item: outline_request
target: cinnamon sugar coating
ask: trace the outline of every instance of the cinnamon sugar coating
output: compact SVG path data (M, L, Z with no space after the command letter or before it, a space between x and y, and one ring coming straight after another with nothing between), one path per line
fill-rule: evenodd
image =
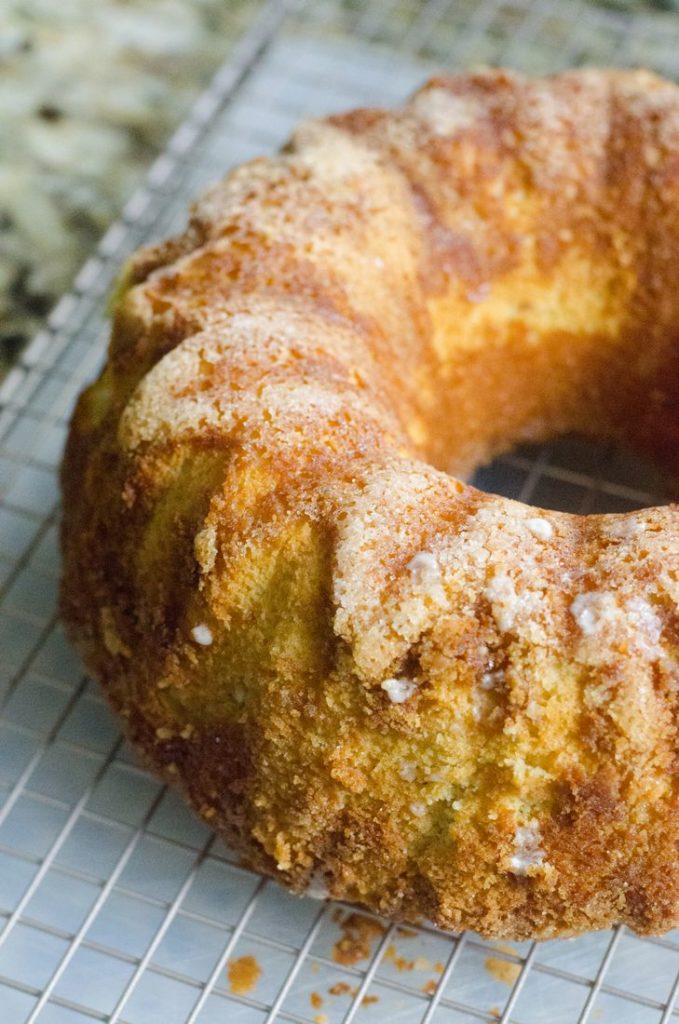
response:
M679 692L679 517L676 505L623 515L581 517L540 510L479 492L456 478L511 445L571 431L632 445L677 475L679 463L679 89L645 72L580 71L539 80L491 71L433 80L398 111L363 110L302 124L282 154L243 165L198 201L184 237L141 251L131 260L118 298L107 366L76 407L63 468L63 612L68 628L150 767L182 786L198 812L256 867L291 887L357 902L395 918L516 939L570 935L622 921L641 933L679 926L677 751Z

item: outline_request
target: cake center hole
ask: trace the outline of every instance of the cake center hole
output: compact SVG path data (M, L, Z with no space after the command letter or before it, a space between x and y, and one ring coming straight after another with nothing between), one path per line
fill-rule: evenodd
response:
M541 446L524 446L513 450L477 470L471 481L477 487L487 492L506 496L540 508L557 510L581 515L626 512L667 503L670 499L669 486L661 471L650 462L629 451L608 443L568 435Z

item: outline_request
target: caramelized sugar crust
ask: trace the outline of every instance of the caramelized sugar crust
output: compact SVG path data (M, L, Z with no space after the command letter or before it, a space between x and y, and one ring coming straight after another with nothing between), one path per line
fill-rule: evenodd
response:
M396 918L516 938L568 935L622 921L640 932L659 932L679 925L677 772L679 524L676 506L587 518L539 510L479 492L455 478L516 442L541 440L569 430L630 444L679 474L679 90L647 73L581 71L538 80L493 71L433 80L398 111L364 110L302 124L283 154L245 164L199 200L183 237L142 251L132 259L117 301L108 364L75 410L63 471L63 613L71 633L150 766L182 785L198 812L255 866L294 889L355 901Z

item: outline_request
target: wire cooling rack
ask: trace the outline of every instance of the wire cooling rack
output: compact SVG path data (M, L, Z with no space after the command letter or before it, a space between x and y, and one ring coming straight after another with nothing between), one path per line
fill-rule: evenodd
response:
M436 68L500 62L538 73L580 63L644 64L669 75L679 75L679 23L666 15L626 15L567 2L415 2L336 3L319 0L289 12L279 3L262 4L250 31L179 130L51 317L0 390L0 1024L114 1024L271 1024L274 1020L318 1024L401 1022L405 1024L462 1024L466 1022L664 1024L679 1020L679 933L645 941L622 929L565 942L492 944L468 933L454 939L431 928L402 930L346 907L296 898L239 866L237 860L185 809L181 801L138 767L94 686L86 679L55 618L57 493L56 472L72 400L102 361L107 331L102 311L114 270L139 242L180 228L188 199L231 165L279 146L300 117L361 104L397 102ZM656 472L629 456L565 439L538 451L519 451L477 474L480 486L549 507L585 512L627 510L663 499Z

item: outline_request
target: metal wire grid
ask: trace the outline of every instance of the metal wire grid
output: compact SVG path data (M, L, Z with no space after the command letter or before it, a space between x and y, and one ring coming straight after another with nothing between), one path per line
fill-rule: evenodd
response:
M0 693L0 1016L1 1023L80 1024L94 1020L133 1024L385 1021L436 1023L499 1020L525 1024L597 1021L664 1024L679 1017L679 935L644 941L621 929L573 941L493 947L469 933L454 940L426 927L412 937L386 925L374 937L369 957L351 965L336 964L332 951L341 929L337 908L297 899L243 869L173 795L143 773L123 743L96 689L85 679L55 620L57 490L55 476L68 414L76 393L102 360L106 333L101 307L116 265L143 239L179 228L188 197L231 165L280 144L299 117L367 102L393 103L421 81L431 67L416 56L460 66L481 59L543 70L593 59L649 64L668 74L679 73L679 28L665 19L627 18L581 6L539 2L333 4L322 0L286 17L281 3L265 3L249 34L151 170L147 183L131 202L0 391ZM477 475L479 485L541 505L580 511L617 510L659 501L660 483L656 473L629 456L565 440L537 451L518 452ZM226 980L227 963L246 954L256 956L263 972L252 992L233 993Z

